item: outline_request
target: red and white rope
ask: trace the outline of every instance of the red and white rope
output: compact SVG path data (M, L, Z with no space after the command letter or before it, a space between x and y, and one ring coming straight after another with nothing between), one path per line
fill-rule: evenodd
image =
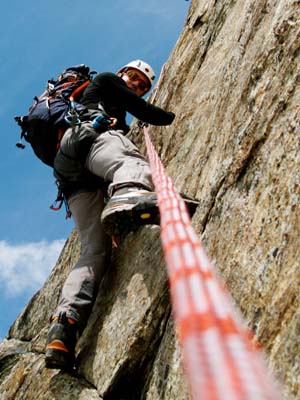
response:
M161 218L161 236L169 277L172 305L176 329L182 350L184 365L192 399L197 400L273 400L280 399L277 386L269 376L260 354L254 348L247 336L246 331L237 320L235 308L216 275L213 266L204 249L202 244L193 228L184 203L166 172L151 142L147 129L144 128L145 139L154 183L158 198L158 202Z

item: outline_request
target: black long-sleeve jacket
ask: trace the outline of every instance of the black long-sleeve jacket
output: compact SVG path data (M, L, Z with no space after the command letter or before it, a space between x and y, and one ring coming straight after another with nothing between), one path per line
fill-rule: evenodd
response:
M147 102L132 91L121 78L114 74L105 72L97 75L85 90L80 102L90 110L99 110L98 103L102 106L107 114L111 117L117 118L117 125L112 129L119 129L126 133L128 132L129 128L126 123L126 112L143 121L155 125L167 125L171 124L175 116L172 112L168 112ZM99 134L91 128L87 129L84 123L81 128L76 129L68 137L67 145L57 153L54 165L55 169L54 173L56 177L60 182L62 190L67 198L78 191L85 189L89 190L104 184L102 180L88 171L85 167L85 159L88 152L93 143L97 138Z
M88 108L97 110L98 104L102 105L107 114L111 117L117 118L118 122L115 128L124 130L126 132L128 131L128 127L126 123L126 112L128 112L138 119L153 125L167 125L171 124L175 116L172 112L165 111L162 109L147 102L142 98L137 95L129 88L127 86L123 79L113 73L105 72L97 75L86 89L80 102Z

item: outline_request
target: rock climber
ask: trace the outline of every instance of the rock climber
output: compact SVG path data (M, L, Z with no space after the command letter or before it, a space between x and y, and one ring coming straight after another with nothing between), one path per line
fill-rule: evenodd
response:
M80 102L88 108L91 116L91 120L69 128L64 134L60 148L54 160L54 173L66 198L75 223L81 245L81 253L78 261L65 281L58 306L52 317L47 339L45 360L47 368L73 369L75 361L75 345L85 327L95 300L99 284L109 264L111 248L111 233L122 223L129 223L139 209L146 211L157 205L148 162L133 143L124 135L130 130L126 123L126 111L140 120L153 125L170 125L174 119L174 113L162 109L146 102L142 97L150 90L155 78L155 74L151 66L142 60L134 60L122 67L116 74L108 72L98 74L85 90ZM101 125L101 117L112 120L111 127L103 132ZM109 200L105 206L104 198L108 192ZM97 124L100 120L99 128Z

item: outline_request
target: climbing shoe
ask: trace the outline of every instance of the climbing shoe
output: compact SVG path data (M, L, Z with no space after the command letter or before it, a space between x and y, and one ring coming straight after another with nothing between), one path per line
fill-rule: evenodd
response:
M66 370L71 370L74 368L75 360L75 347L78 336L78 332L77 323L72 319L68 318L64 312L55 317L52 318L52 322L48 334L46 346L45 363L47 368L54 368Z
M157 197L155 192L151 192L146 190L132 187L124 188L116 190L116 191L109 200L102 213L101 218L105 231L111 235L122 234L127 230L129 231L137 229L140 225L151 224L159 224L159 215L157 205Z
M151 192L144 189L130 187L126 187L116 191L110 199L104 209L101 216L101 220L106 232L112 236L120 235L121 236L128 232L137 230L139 226L150 224L160 225L160 217L157 200L157 196L155 192ZM190 216L193 215L199 203L186 196L182 196L187 206Z

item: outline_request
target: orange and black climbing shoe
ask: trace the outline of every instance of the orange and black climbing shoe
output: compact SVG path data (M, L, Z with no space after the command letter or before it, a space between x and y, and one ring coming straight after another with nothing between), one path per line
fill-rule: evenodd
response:
M75 347L78 336L78 329L76 321L67 317L64 312L53 318L48 334L46 347L45 362L47 368L54 368L66 370L73 370L75 362Z

